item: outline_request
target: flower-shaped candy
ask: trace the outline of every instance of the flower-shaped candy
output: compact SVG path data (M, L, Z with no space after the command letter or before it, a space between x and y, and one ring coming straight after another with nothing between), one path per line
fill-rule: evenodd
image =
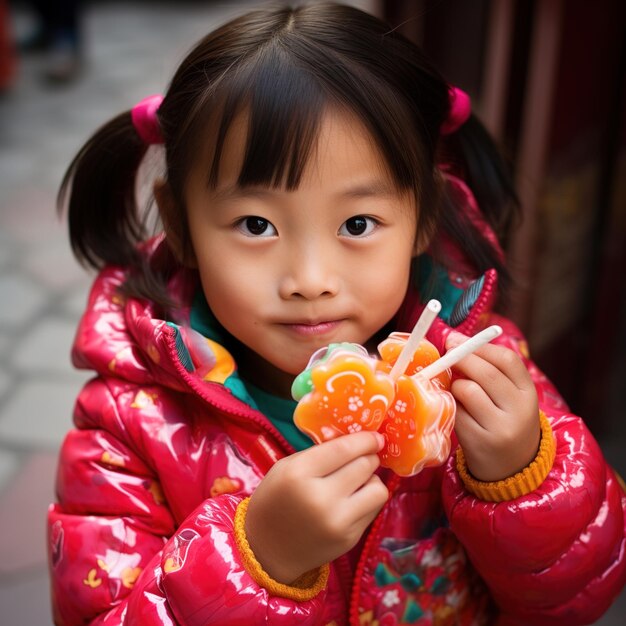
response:
M394 383L385 372L377 371L377 360L368 356L364 349L357 350L354 346L346 349L346 344L339 344L329 348L320 359L317 353L312 359L309 366L295 381L292 390L295 399L299 401L294 414L294 421L297 427L318 443L346 434L357 432L361 430L378 430L394 397Z
M396 382L396 396L379 431L385 436L385 445L379 454L382 466L390 468L400 475L405 476L416 474L424 467L436 466L444 462L450 452L450 438L456 410L455 400L449 391L451 377L449 370L445 370L430 381L418 375L420 370L440 358L438 350L430 341L423 339L414 353L404 373L399 376ZM408 333L393 332L377 347L381 358L379 368L391 371L409 337Z
M378 367L385 371L390 371L397 360L409 337L409 333L401 332L392 332L388 337L379 344L377 348L382 360L378 362ZM407 375L413 375L431 363L432 363L441 357L437 349L430 341L423 339L413 354L411 360L403 373ZM448 389L450 385L451 376L449 370L445 370L432 380L437 381L442 387Z
M454 397L439 385L437 381L429 381L418 374L411 376L401 375L396 382L396 392L394 400L387 412L385 419L379 431L385 436L385 444L379 455L382 466L390 468L399 475L404 476L414 475L424 468L440 465L446 460L450 451L450 437L454 421L456 407Z

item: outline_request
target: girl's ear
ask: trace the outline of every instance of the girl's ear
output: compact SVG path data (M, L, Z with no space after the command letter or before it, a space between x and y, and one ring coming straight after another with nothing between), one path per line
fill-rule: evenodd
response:
M179 206L175 199L168 181L159 178L154 182L153 191L165 233L167 243L178 261L183 265L189 267L196 267L196 261L187 230L187 222L184 208Z
M420 225L416 238L413 251L413 256L418 257L428 249L434 234L435 229L434 224L430 225Z
M434 217L429 216L429 219L423 219L420 214L413 250L413 256L417 257L424 253L429 247L432 241L436 231L436 222Z
M427 221L420 215L413 253L416 258L428 249L436 233L439 213L442 207L445 183L444 176L439 168L434 169L435 195L431 200L439 209L435 211L430 211Z

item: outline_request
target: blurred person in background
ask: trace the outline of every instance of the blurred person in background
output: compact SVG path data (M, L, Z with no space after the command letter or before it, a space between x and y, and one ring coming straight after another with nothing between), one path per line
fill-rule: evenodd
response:
M46 54L44 73L44 79L51 83L60 84L71 82L79 75L82 63L81 12L82 4L81 0L58 0L54 3L47 0L31 0L30 4L36 13L37 22L34 28L19 44L20 51L24 53L37 52L42 52Z

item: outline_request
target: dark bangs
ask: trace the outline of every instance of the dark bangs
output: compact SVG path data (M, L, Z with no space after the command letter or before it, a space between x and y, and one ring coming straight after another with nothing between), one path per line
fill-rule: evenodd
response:
M398 48L405 45L396 33L365 30L360 40L346 24L346 15L316 23L313 7L307 7L307 12L301 15L300 10L277 12L275 28L245 54L241 54L212 81L204 67L205 85L188 117L187 132L179 134L187 157L206 147L208 133L212 136L207 184L216 186L225 138L237 115L246 114L248 121L245 152L238 182L241 187L252 185L296 189L315 144L324 113L334 108L354 114L369 132L384 161L390 176L400 190L410 190L415 194L420 210L420 218L432 223L431 209L437 204L434 177L434 160L439 128L447 97L444 83L436 75L424 80L423 60L415 61L412 47L406 46L406 60L399 64ZM432 119L425 118L424 111L439 110ZM180 154L173 161L181 165Z
M216 187L220 164L226 136L235 118L244 113L248 120L244 157L237 182L239 186L283 187L291 190L297 188L311 152L314 147L319 127L327 102L327 97L317 82L310 74L299 69L285 51L276 45L268 45L246 64L224 79L214 99L213 108L222 113L218 123L214 150L208 175L208 186Z

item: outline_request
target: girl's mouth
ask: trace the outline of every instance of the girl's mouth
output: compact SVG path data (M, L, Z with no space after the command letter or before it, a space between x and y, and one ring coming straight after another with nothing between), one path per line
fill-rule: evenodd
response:
M307 337L320 336L326 334L328 334L337 329L341 322L341 320L336 320L332 321L324 321L311 324L307 323L288 323L283 325L296 334Z

